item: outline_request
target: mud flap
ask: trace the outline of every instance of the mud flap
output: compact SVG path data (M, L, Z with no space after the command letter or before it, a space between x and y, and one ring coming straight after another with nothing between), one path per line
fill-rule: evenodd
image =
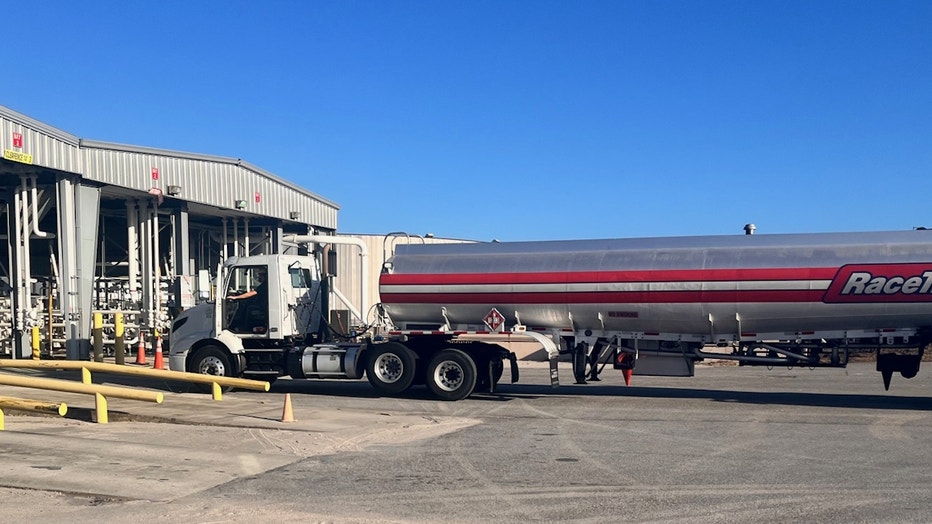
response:
M514 352L509 352L507 357L510 362L511 374L511 383L516 383L519 379L519 373L516 355Z

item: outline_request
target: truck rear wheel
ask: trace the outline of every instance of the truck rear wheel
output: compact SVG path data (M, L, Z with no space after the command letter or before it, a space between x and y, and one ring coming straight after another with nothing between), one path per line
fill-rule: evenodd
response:
M464 399L470 395L476 387L477 375L476 365L472 359L462 351L454 349L445 349L438 353L430 362L427 368L426 382L429 389L441 399L451 401Z
M369 382L378 392L385 394L398 394L408 389L414 381L416 369L416 356L413 351L398 343L391 342L371 346L371 355L367 362L366 375Z

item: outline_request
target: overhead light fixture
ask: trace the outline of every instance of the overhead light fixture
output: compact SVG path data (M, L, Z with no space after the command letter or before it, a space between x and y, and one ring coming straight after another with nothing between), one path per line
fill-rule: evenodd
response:
M300 217L300 212L298 211L290 211L289 216L291 220L298 220Z
M236 200L235 203L235 208L241 210L245 209L247 204L246 200Z
M158 205L161 205L163 202L163 195L162 190L158 187L152 187L148 192L148 194L154 196L157 200Z
M178 185L169 185L167 188L167 193L170 195L175 196L180 194L182 190L182 187Z

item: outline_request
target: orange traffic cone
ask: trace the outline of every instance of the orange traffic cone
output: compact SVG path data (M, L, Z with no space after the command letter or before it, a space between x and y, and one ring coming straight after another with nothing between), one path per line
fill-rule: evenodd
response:
M144 333L141 330L138 334L138 342L136 359L135 363L141 365L147 364L145 353Z
M295 422L290 394L286 392L284 400L283 412L281 422Z
M154 369L162 370L166 369L164 365L161 337L160 335L156 335L155 358L154 365Z
M631 379L633 374L633 364L629 364L626 362L630 357L627 353L619 352L616 358L617 367L621 368L624 380L625 380L626 386L630 386Z

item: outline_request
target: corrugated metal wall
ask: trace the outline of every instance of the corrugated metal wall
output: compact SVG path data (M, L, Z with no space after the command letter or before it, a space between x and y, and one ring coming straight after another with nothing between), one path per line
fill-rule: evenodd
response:
M31 164L74 173L81 173L79 149L79 138L30 118L0 106L0 151L11 151L33 156ZM18 146L14 144L14 134L22 134L22 145Z
M179 199L233 211L236 201L246 201L246 206L237 212L307 224L320 229L336 230L338 208L336 204L240 159L205 155L81 139L0 105L0 150L15 154L32 155L32 164L80 175L89 180L146 193L155 186L168 196L168 185L181 187L181 193L173 196ZM22 145L14 144L14 137L21 135ZM153 178L153 169L158 170L158 179Z
M103 183L147 192L152 188L159 188L165 195L169 195L169 186L178 186L182 190L176 197L187 201L233 210L237 201L245 201L243 212L286 220L298 221L327 229L336 229L337 205L237 159L193 154L93 141L83 140L81 150L84 156L85 176ZM298 219L290 218L297 212Z

